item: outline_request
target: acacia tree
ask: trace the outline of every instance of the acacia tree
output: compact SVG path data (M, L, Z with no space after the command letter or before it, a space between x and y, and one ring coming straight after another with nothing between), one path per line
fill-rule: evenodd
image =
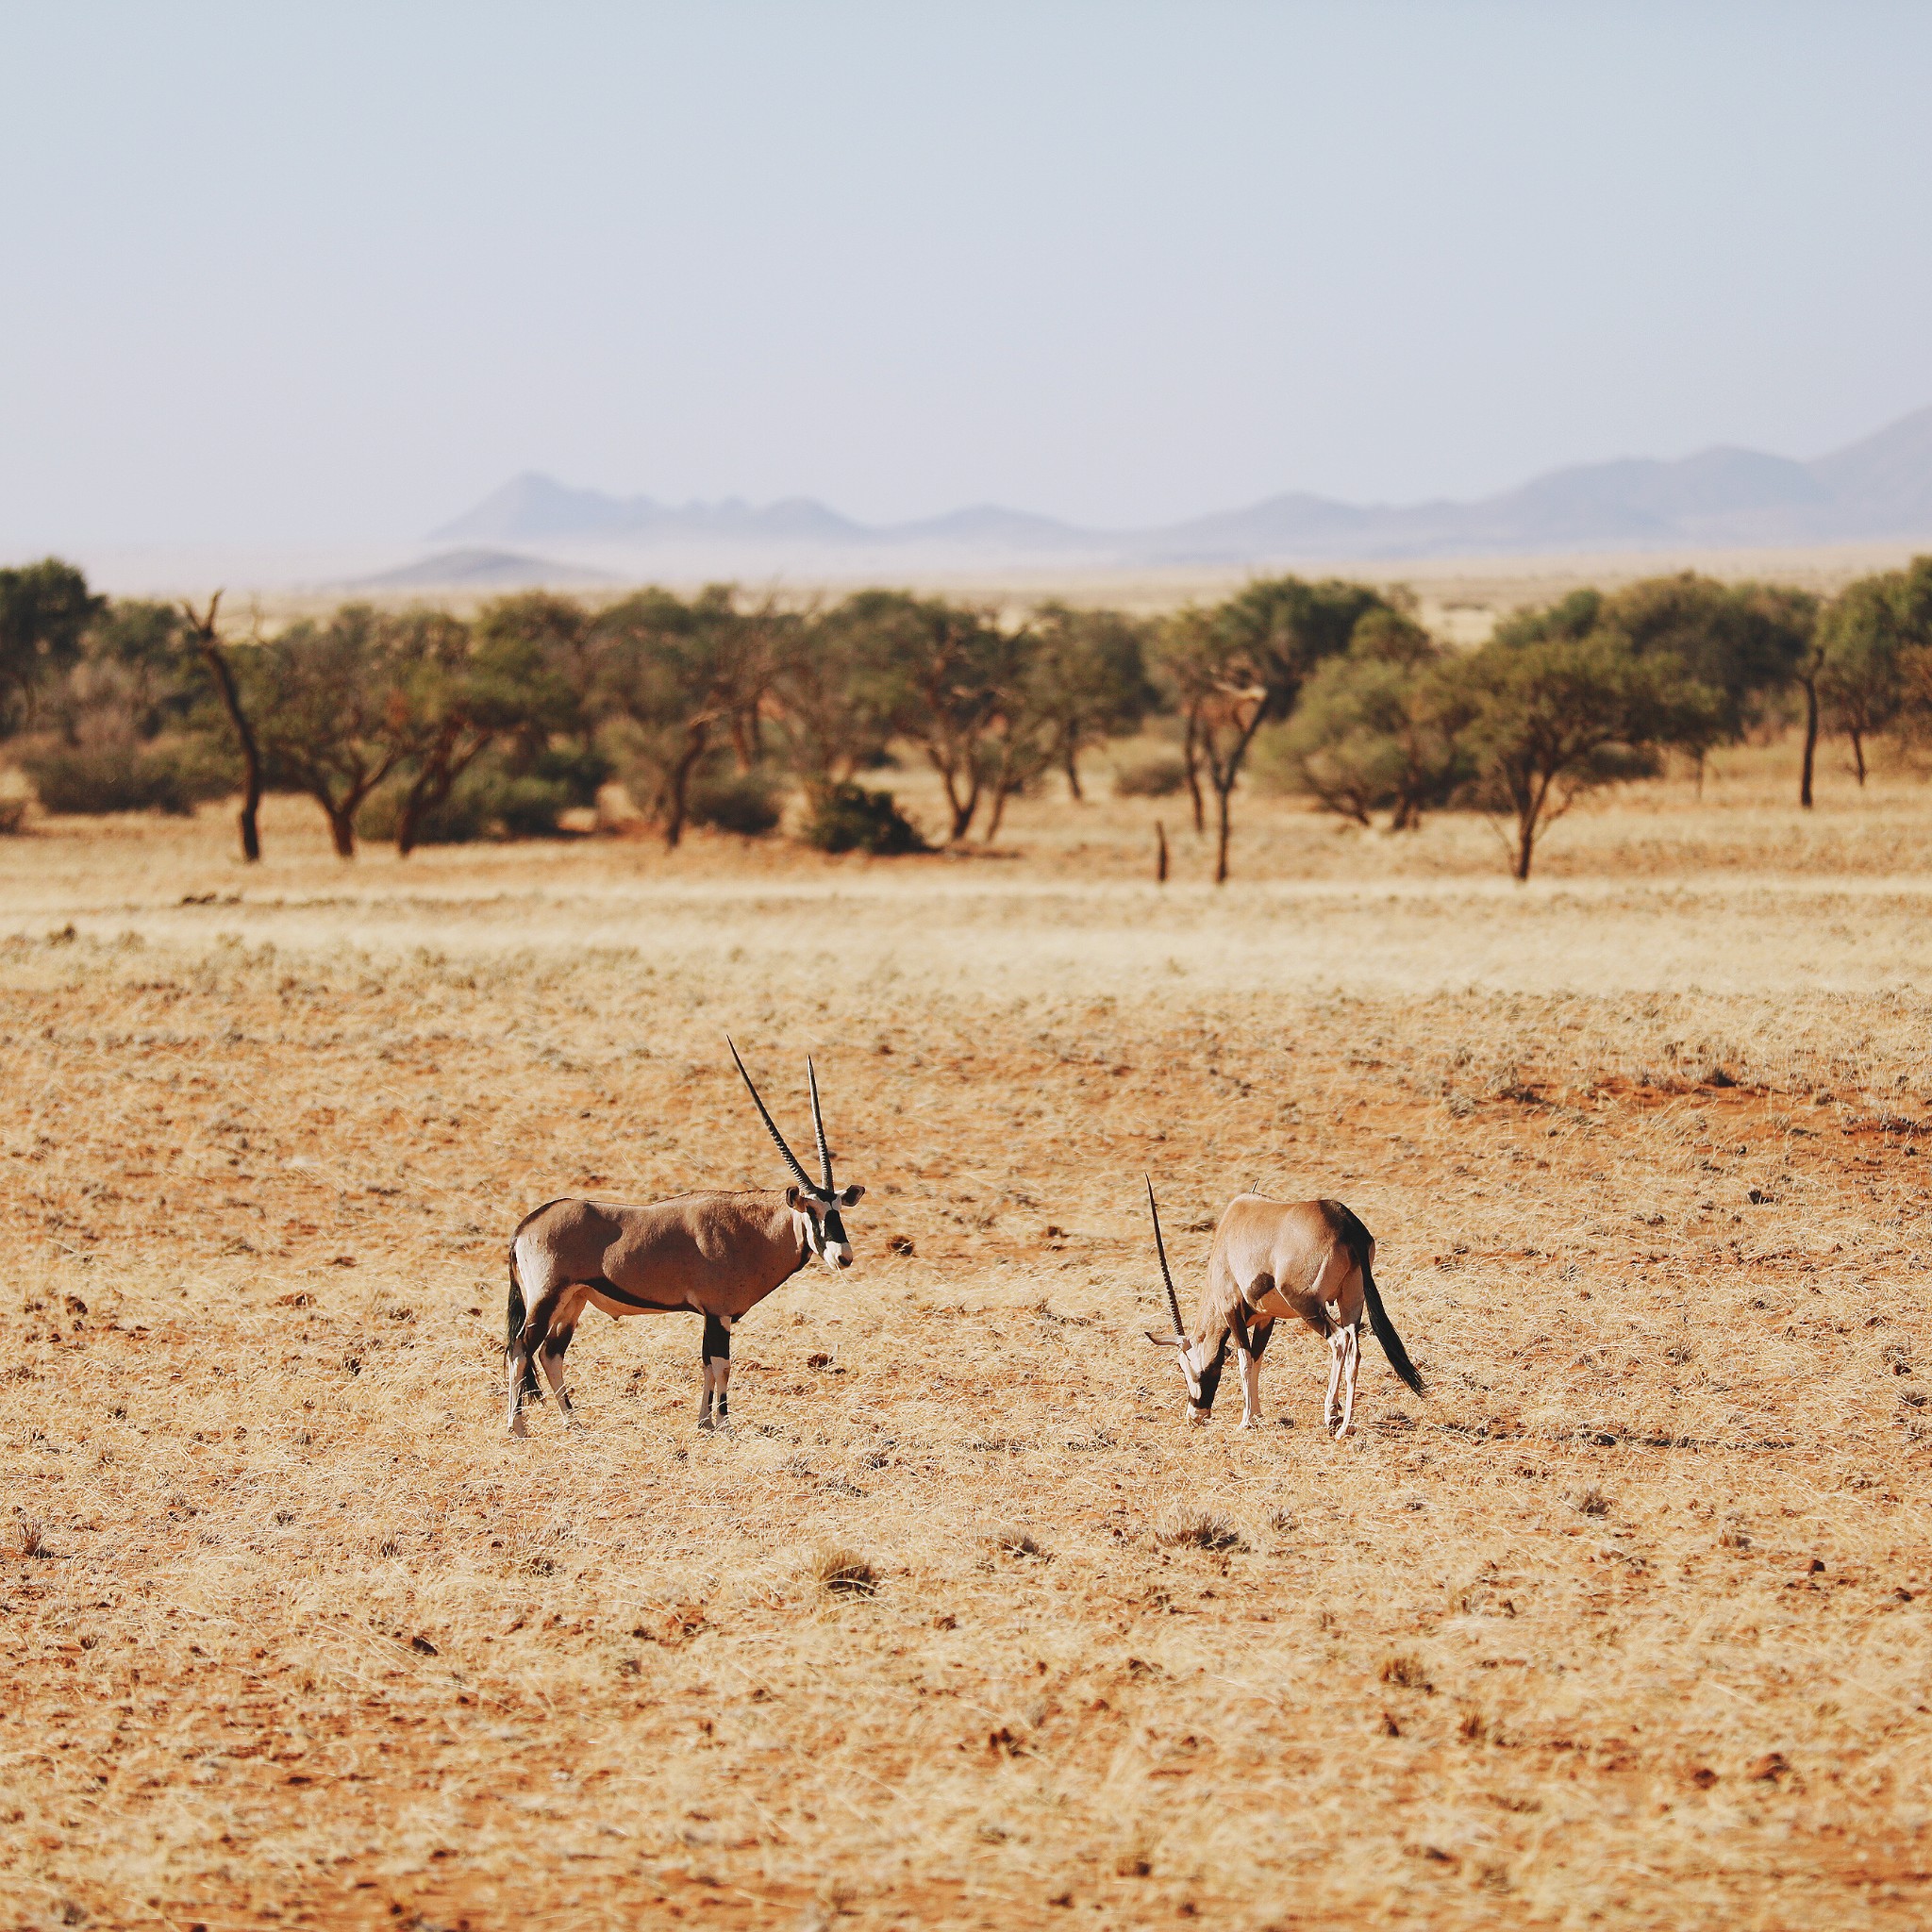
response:
M543 680L544 703L529 725L527 750L533 757L554 733L573 738L585 757L592 756L603 713L603 660L611 634L575 600L548 591L531 591L495 599L478 611L472 629L478 654L522 662L525 680Z
M1932 736L1932 555L1916 557L1898 577L1890 602L1900 627L1899 674L1900 701L1896 728L1907 741L1922 744Z
M1216 884L1227 879L1232 796L1256 735L1264 723L1289 717L1315 666L1346 651L1357 625L1372 612L1392 612L1392 602L1367 586L1329 580L1312 584L1290 575L1256 581L1213 609L1191 608L1170 621L1162 635L1158 659L1185 720L1184 753L1197 831L1204 827L1199 776L1204 768L1217 799Z
M598 691L601 708L627 722L635 802L658 824L668 850L677 847L689 819L691 784L731 705L728 641L738 621L729 589L713 585L689 603L663 590L641 591L601 613L594 627L602 648Z
M0 735L33 722L40 689L49 680L65 675L80 658L84 635L107 607L107 599L90 591L83 572L51 556L30 565L0 570Z
M568 727L574 715L573 696L528 635L508 626L476 641L460 620L442 612L417 609L394 621L391 641L392 662L391 728L404 752L400 766L407 778L398 806L395 835L398 856L408 857L419 841L426 823L449 799L458 780L499 738L521 729L541 735Z
M369 796L408 753L408 705L402 690L406 669L395 624L363 604L340 608L325 623L299 621L262 646L257 656L260 692L256 726L271 778L312 796L325 812L337 856L347 860L356 857L356 818Z
M717 702L740 773L751 773L765 761L764 722L777 673L798 621L769 596L749 609L740 609L734 589L719 586L705 593L723 602L724 614L711 624L713 679Z
M990 845L998 834L1008 801L1054 765L1060 747L1059 724L1051 708L1049 675L1041 662L1040 638L1029 626L1012 632L995 629L985 649L983 667L991 701L976 754L990 808L982 840Z
M1826 727L1842 731L1851 741L1859 784L1866 777L1865 740L1895 726L1907 740L1923 738L1932 718L1928 711L1928 673L1932 673L1932 557L1920 557L1905 570L1878 574L1851 583L1821 614L1818 625L1818 697Z
M1075 610L1054 601L1038 608L1029 627L1037 641L1032 670L1036 707L1052 732L1051 756L1064 773L1072 798L1083 798L1078 770L1079 754L1107 738L1134 732L1158 699L1146 675L1146 627L1114 610Z
M881 760L890 739L898 694L890 667L877 662L877 633L842 606L834 611L794 613L775 632L771 698L782 760L797 777L814 809L841 787L851 784L859 769Z
M1513 819L1511 874L1527 881L1538 838L1585 792L1603 784L1654 773L1659 746L1695 741L1708 730L1718 700L1707 687L1685 676L1676 659L1664 654L1640 655L1617 630L1592 628L1576 637L1560 607L1553 624L1534 618L1507 623L1489 643L1458 663L1454 679L1462 740L1473 765L1474 802Z
M1224 883L1227 877L1231 818L1231 796L1257 732L1269 716L1269 690L1258 678L1254 658L1239 636L1216 621L1218 613L1195 609L1182 612L1168 625L1161 639L1160 666L1185 719L1190 784L1195 794L1197 830L1201 827L1198 772L1204 767L1214 791L1218 808L1215 883Z
M1595 623L1623 634L1639 655L1667 654L1713 696L1707 739L1682 745L1694 759L1700 791L1706 758L1712 743L1738 742L1765 717L1774 700L1794 681L1807 641L1776 597L1766 597L1756 585L1728 586L1691 572L1639 581L1600 599Z
M852 632L856 659L885 708L893 733L917 746L941 778L947 803L951 843L966 837L995 768L989 741L1016 717L1024 696L1006 683L1011 654L1008 641L985 612L898 591L867 591L846 599L832 614L833 621Z
M1457 737L1460 708L1443 673L1447 654L1419 626L1395 611L1372 611L1359 622L1347 653L1320 665L1308 679L1291 718L1256 750L1276 783L1313 796L1327 808L1367 826L1374 809L1389 810L1391 831L1415 827L1425 808L1443 803L1467 774L1465 756Z

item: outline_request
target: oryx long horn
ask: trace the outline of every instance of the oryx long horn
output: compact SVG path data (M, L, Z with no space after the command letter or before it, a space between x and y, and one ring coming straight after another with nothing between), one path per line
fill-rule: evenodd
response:
M1143 1175L1146 1183L1155 1238L1165 1286L1167 1299L1176 1337L1185 1343L1187 1337L1164 1248L1151 1178Z
M731 1039L727 1034L727 1044L746 1087L774 1142L799 1181L809 1191L816 1194L823 1192L811 1180L785 1141L761 1099Z
M808 1055L808 1070L814 1128L819 1158L822 1169L824 1191L828 1196L834 1189L832 1163L824 1127L818 1085L811 1058Z

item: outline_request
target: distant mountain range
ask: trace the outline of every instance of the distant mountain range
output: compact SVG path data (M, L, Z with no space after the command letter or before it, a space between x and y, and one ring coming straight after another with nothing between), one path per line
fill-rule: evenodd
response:
M1071 562L1095 567L1230 565L1602 549L1636 550L1932 538L1932 407L1856 443L1808 463L1734 447L1715 447L1676 461L1625 459L1557 470L1483 501L1361 507L1301 492L1159 528L1101 531L988 505L915 522L866 526L811 499L792 498L759 507L738 500L668 507L645 496L619 497L525 473L431 535L430 542L488 546L535 542L608 567L616 559L738 569L882 566L894 560L972 564ZM480 556L459 552L408 567L410 581L430 581L422 572L466 563L475 576L491 574ZM538 570L569 570L525 558L505 560Z

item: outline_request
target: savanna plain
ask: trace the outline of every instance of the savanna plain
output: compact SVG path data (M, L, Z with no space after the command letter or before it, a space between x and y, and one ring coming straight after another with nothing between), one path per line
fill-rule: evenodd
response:
M1517 888L1481 819L1441 816L1402 836L1344 830L1292 803L1244 800L1226 888L1168 800L1021 800L994 854L862 862L694 834L675 855L627 838L332 858L311 807L271 800L262 865L236 861L231 820L44 822L0 845L1 1471L0 1923L9 1926L985 1925L1918 1926L1932 1913L1932 1331L1925 1150L1932 1138L1932 791L1902 774L1827 778L1800 815L1789 745L1579 806ZM729 1028L795 1146L809 1143L803 1058L817 1059L858 1265L795 1276L739 1327L731 1433L697 1433L697 1318L586 1319L568 1360L586 1432L540 1408L524 1441L503 1432L505 1244L523 1211L571 1191L636 1199L784 1179L724 1050ZM1322 1432L1323 1347L1284 1332L1268 1356L1262 1427L1183 1429L1141 1190L1153 1174L1185 1300L1198 1292L1213 1217L1237 1191L1343 1198L1375 1233L1383 1294L1429 1386L1411 1397L1368 1343L1354 1436ZM1174 878L1152 881L1155 812L1174 841Z

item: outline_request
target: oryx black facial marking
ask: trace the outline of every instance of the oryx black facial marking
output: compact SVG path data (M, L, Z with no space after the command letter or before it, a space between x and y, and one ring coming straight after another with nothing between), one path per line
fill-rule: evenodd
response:
M550 1202L519 1224L511 1243L507 1350L509 1429L524 1434L523 1399L541 1396L540 1369L567 1421L575 1422L561 1373L563 1351L585 1307L595 1306L613 1318L634 1312L696 1311L703 1319L701 1427L728 1416L731 1329L748 1310L816 1257L835 1271L850 1267L854 1254L841 1211L858 1204L865 1189L835 1184L814 1064L807 1061L821 1179L813 1181L778 1132L732 1042L726 1042L759 1115L798 1185L758 1193L700 1192L644 1207L565 1199Z

